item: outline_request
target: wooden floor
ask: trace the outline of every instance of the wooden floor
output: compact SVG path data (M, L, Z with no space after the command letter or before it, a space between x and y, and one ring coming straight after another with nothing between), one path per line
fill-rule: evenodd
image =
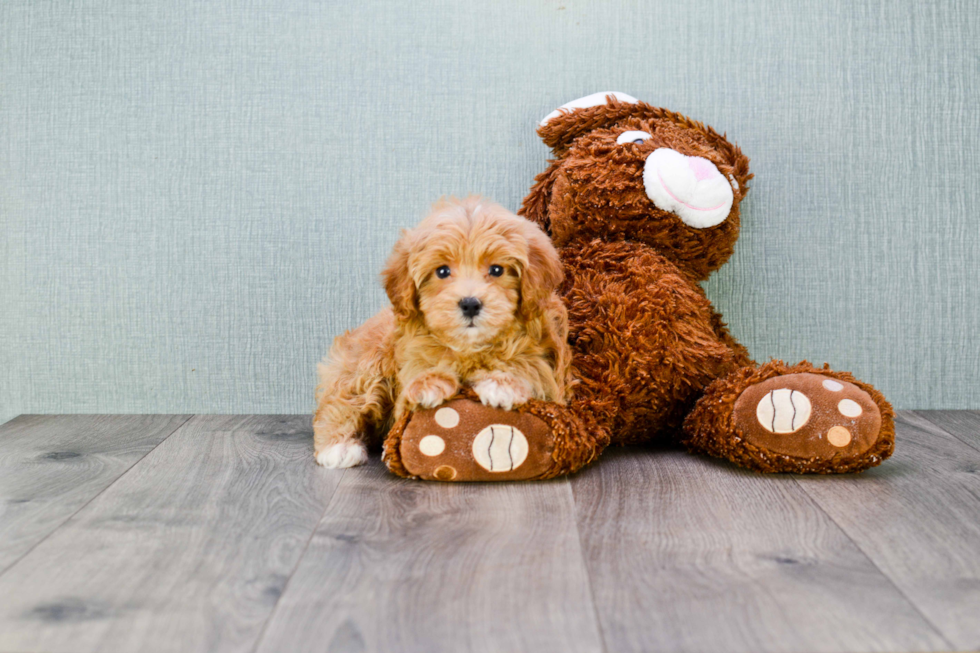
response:
M313 465L309 416L22 416L0 427L0 653L64 651L495 651L958 651L980 649L980 412L904 412L899 415L897 453L885 465L860 475L833 477L763 476L673 450L642 448L610 450L597 465L570 479L518 484L437 484L402 480L388 474L375 456L367 466L344 471L324 470Z

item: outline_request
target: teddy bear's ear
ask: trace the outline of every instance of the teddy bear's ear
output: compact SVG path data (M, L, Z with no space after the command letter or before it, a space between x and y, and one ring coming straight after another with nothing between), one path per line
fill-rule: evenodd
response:
M624 93L616 92L600 92L567 103L547 115L540 121L537 131L545 143L554 150L556 154L561 154L576 137L583 133L614 124L644 109L645 105L635 98Z
M631 115L646 106L633 97L623 93L611 91L597 93L568 102L550 113L539 122L538 132L546 144L552 148L557 158L549 162L548 169L536 176L534 185L518 213L540 226L544 231L549 232L548 205L550 201L552 189L558 174L562 157L570 144L578 135L594 129L613 124Z

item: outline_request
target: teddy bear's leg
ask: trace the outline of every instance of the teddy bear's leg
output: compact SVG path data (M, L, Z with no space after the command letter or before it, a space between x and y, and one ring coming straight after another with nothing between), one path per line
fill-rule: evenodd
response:
M384 445L384 459L390 471L400 476L441 481L507 481L551 478L576 471L596 458L609 441L607 432L590 427L571 408L548 402L532 400L510 411L484 406L472 390L466 390L435 409L418 410L402 417L389 432Z
M875 388L856 379L849 373L814 367L805 361L793 366L774 360L761 366L745 366L710 384L684 422L685 444L690 450L727 459L742 466L763 472L830 473L857 472L879 464L892 453L894 446L894 414L891 406Z

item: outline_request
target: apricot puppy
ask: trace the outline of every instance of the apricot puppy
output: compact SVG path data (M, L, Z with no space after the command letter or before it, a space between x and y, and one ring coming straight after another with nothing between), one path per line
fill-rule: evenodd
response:
M381 437L396 418L417 407L432 408L456 394L462 386L471 386L485 405L508 410L533 398L565 404L571 382L566 309L554 291L563 279L562 265L548 237L538 226L481 197L441 200L415 229L403 232L382 274L391 304L363 325L338 337L318 370L317 405L313 422L316 461L325 467L349 467L366 462L368 439Z

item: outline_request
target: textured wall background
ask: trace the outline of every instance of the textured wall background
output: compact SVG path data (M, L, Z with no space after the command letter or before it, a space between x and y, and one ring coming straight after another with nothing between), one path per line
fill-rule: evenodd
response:
M454 2L224 0L208 3L6 0L0 4L0 328L0 421L23 412L305 412L311 409L315 363L337 333L362 321L385 303L376 275L400 227L411 226L440 194L482 192L515 209L548 155L533 131L535 121L561 103L600 90L619 90L690 115L727 132L751 156L756 179L743 213L744 232L732 262L707 284L710 295L755 356L828 361L878 385L900 408L979 408L980 236L980 14L972 2L734 2L596 2L587 0Z

